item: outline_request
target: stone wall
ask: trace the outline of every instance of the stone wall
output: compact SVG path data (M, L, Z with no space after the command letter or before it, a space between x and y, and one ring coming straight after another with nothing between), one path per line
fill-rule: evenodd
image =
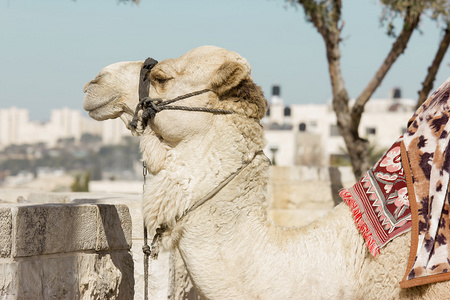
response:
M11 204L0 205L0 299L131 299L134 294L134 265L131 253L131 231L132 227L130 214L127 205L88 205L54 204L37 205Z
M338 195L338 191L342 188L351 186L355 182L353 174L350 167L328 168L322 168L298 166L294 167L277 167L270 167L270 184L268 188L269 196L269 214L276 224L287 226L298 226L307 224L327 214L337 204L341 201Z

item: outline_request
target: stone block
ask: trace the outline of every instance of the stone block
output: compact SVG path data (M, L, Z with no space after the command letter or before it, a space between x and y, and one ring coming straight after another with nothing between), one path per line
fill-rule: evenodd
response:
M11 253L12 243L12 213L10 207L0 207L0 258L10 257Z
M0 299L5 300L13 299L17 299L18 278L17 275L17 263L13 262L6 263L0 263Z
M5 279L11 283L8 289L0 290L0 299L34 299L38 300L51 299L133 299L134 294L133 261L129 251L117 251L112 253L103 254L95 253L78 253L51 255L36 257L29 257L21 259L13 264L4 264L7 268L15 266L11 273L15 273L16 281ZM2 265L0 265L0 273L2 270Z
M124 249L131 249L131 219L126 206L105 205L101 207L94 205L54 205L39 205L18 207L15 223L15 251L14 256L18 257L89 250Z
M132 257L130 252L126 251L117 251L104 255L98 254L80 255L77 261L78 271L78 283L80 295L77 299L111 299L126 300L133 299L134 295L134 266Z
M133 240L131 249L133 254L135 286L134 289L135 292L134 299L139 300L144 299L144 255L142 251L143 244L143 230L142 207L142 195L120 195L117 197L110 198L103 197L99 199L92 198L78 199L71 200L75 204L113 204L117 206L124 203L129 209L132 220L132 236ZM149 260L149 273L148 280L149 286L148 291L149 299L168 299L169 295L169 268L170 253L162 251L159 255L158 260Z
M75 194L70 198L76 198L71 200L71 203L76 204L107 204L114 205L123 204L128 207L132 222L132 235L133 239L143 239L143 229L142 206L142 195L119 195L114 197L110 197L106 198L104 193L102 198L95 198L95 196L87 198L77 198L84 195Z
M22 260L17 263L17 271L18 285L15 292L18 299L43 299L44 295L43 285L45 281L44 276L48 278L48 274L44 274L43 266L50 266L50 264L47 264L47 259L42 257L38 260ZM71 261L67 260L66 261L65 267L73 273L73 269L68 267ZM60 276L58 270L53 269L52 271L55 275ZM54 264L51 264L51 267L54 268Z
M80 250L88 250L95 249L97 233L97 208L93 206L54 205L53 205L19 206L15 222L15 257L31 256L36 255L68 252Z
M97 251L102 250L127 249L131 249L132 239L132 223L128 207L122 204L113 205L99 204L94 206L98 208L99 214L97 226L97 240L96 249Z

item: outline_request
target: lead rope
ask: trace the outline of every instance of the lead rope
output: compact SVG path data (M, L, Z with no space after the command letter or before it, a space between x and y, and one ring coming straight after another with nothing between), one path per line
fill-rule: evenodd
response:
M142 67L140 71L139 84L138 94L140 100L144 98L148 95L150 84L150 80L148 76L152 69L158 62L152 58L148 57L144 62ZM144 244L142 249L144 254L144 300L148 300L148 291L149 261L149 257L151 254L151 250L148 244L148 235L147 228L145 225L144 215L143 217L144 235ZM145 188L146 184L147 168L145 161L143 161L143 198L144 196ZM133 121L137 118L138 111L139 105L138 105ZM136 129L137 123L136 119L135 124L134 129Z
M149 257L151 253L150 248L148 245L147 236L148 235L147 231L147 227L145 226L145 222L143 222L144 230L144 244L142 248L144 255L144 300L148 300L148 279L149 261ZM144 198L144 194L146 182L147 169L146 164L147 163L143 162L143 176L144 180L143 187L143 196Z

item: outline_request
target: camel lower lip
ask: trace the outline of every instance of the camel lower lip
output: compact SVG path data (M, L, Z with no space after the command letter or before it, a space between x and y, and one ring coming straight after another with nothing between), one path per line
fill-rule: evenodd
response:
M99 114L97 113L97 109L93 109L93 110L88 111L89 116L94 119L96 119Z
M86 99L86 97L82 107L88 112L93 111L106 106L118 99L121 96L115 96L114 98L106 102L94 103L96 102L91 99L90 98L88 102Z
M89 112L94 112L94 111L107 105L113 101L109 101L109 102L102 104L99 105L94 107L86 107L84 104L84 109Z
M107 119L109 116L108 114L104 115L105 114L102 114L101 110L99 111L98 109L95 109L88 111L89 116L94 119L99 121Z

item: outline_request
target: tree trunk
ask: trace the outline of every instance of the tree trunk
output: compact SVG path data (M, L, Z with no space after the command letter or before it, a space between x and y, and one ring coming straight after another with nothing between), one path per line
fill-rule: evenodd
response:
M368 155L368 147L369 145L367 140L360 138L358 131L358 126L354 125L359 124L359 120L354 120L351 115L349 107L349 97L342 74L340 63L339 35L339 31L334 32L329 32L324 36L327 52L327 56L329 71L333 94L333 108L337 117L337 125L340 133L344 140L351 163L354 175L356 179L359 179L369 167Z
M422 89L418 92L419 98L417 103L416 108L419 108L426 100L429 94L433 87L434 82L441 63L449 47L450 41L450 23L447 23L447 26L444 32L444 35L439 45L438 50L434 58L432 63L428 69L427 75L422 85Z
M339 44L341 39L340 34L343 27L339 25L341 14L341 1L337 0L333 2L333 7L330 15L330 19L326 20L325 14L329 14L324 9L324 7L319 5L313 1L307 0L298 0L305 10L305 12L321 35L325 43L330 79L332 87L333 99L333 108L336 114L337 120L337 125L340 135L343 137L352 166L353 172L358 180L369 167L368 155L368 141L359 137L358 128L361 115L356 121L351 114L349 107L349 96L345 86L340 63L340 53Z
M336 206L342 202L342 198L339 195L340 190L344 187L342 183L341 173L338 167L331 166L328 168L331 185L331 194L333 199L334 205L335 206Z
M297 0L303 7L308 20L312 22L325 41L327 58L333 95L333 108L337 117L337 125L340 133L344 139L347 150L352 166L354 175L358 180L370 167L368 153L369 145L368 141L360 137L358 131L362 115L364 111L364 106L381 83L387 73L399 56L404 52L412 34L418 24L423 8L422 4L417 4L419 10L410 8L405 11L403 27L401 32L392 46L390 51L384 61L368 84L356 100L352 108L349 108L349 96L347 92L342 74L340 62L340 51L339 47L342 24L340 27L341 17L341 8L342 4L340 0L331 1L331 5L321 1L317 2L313 0Z

